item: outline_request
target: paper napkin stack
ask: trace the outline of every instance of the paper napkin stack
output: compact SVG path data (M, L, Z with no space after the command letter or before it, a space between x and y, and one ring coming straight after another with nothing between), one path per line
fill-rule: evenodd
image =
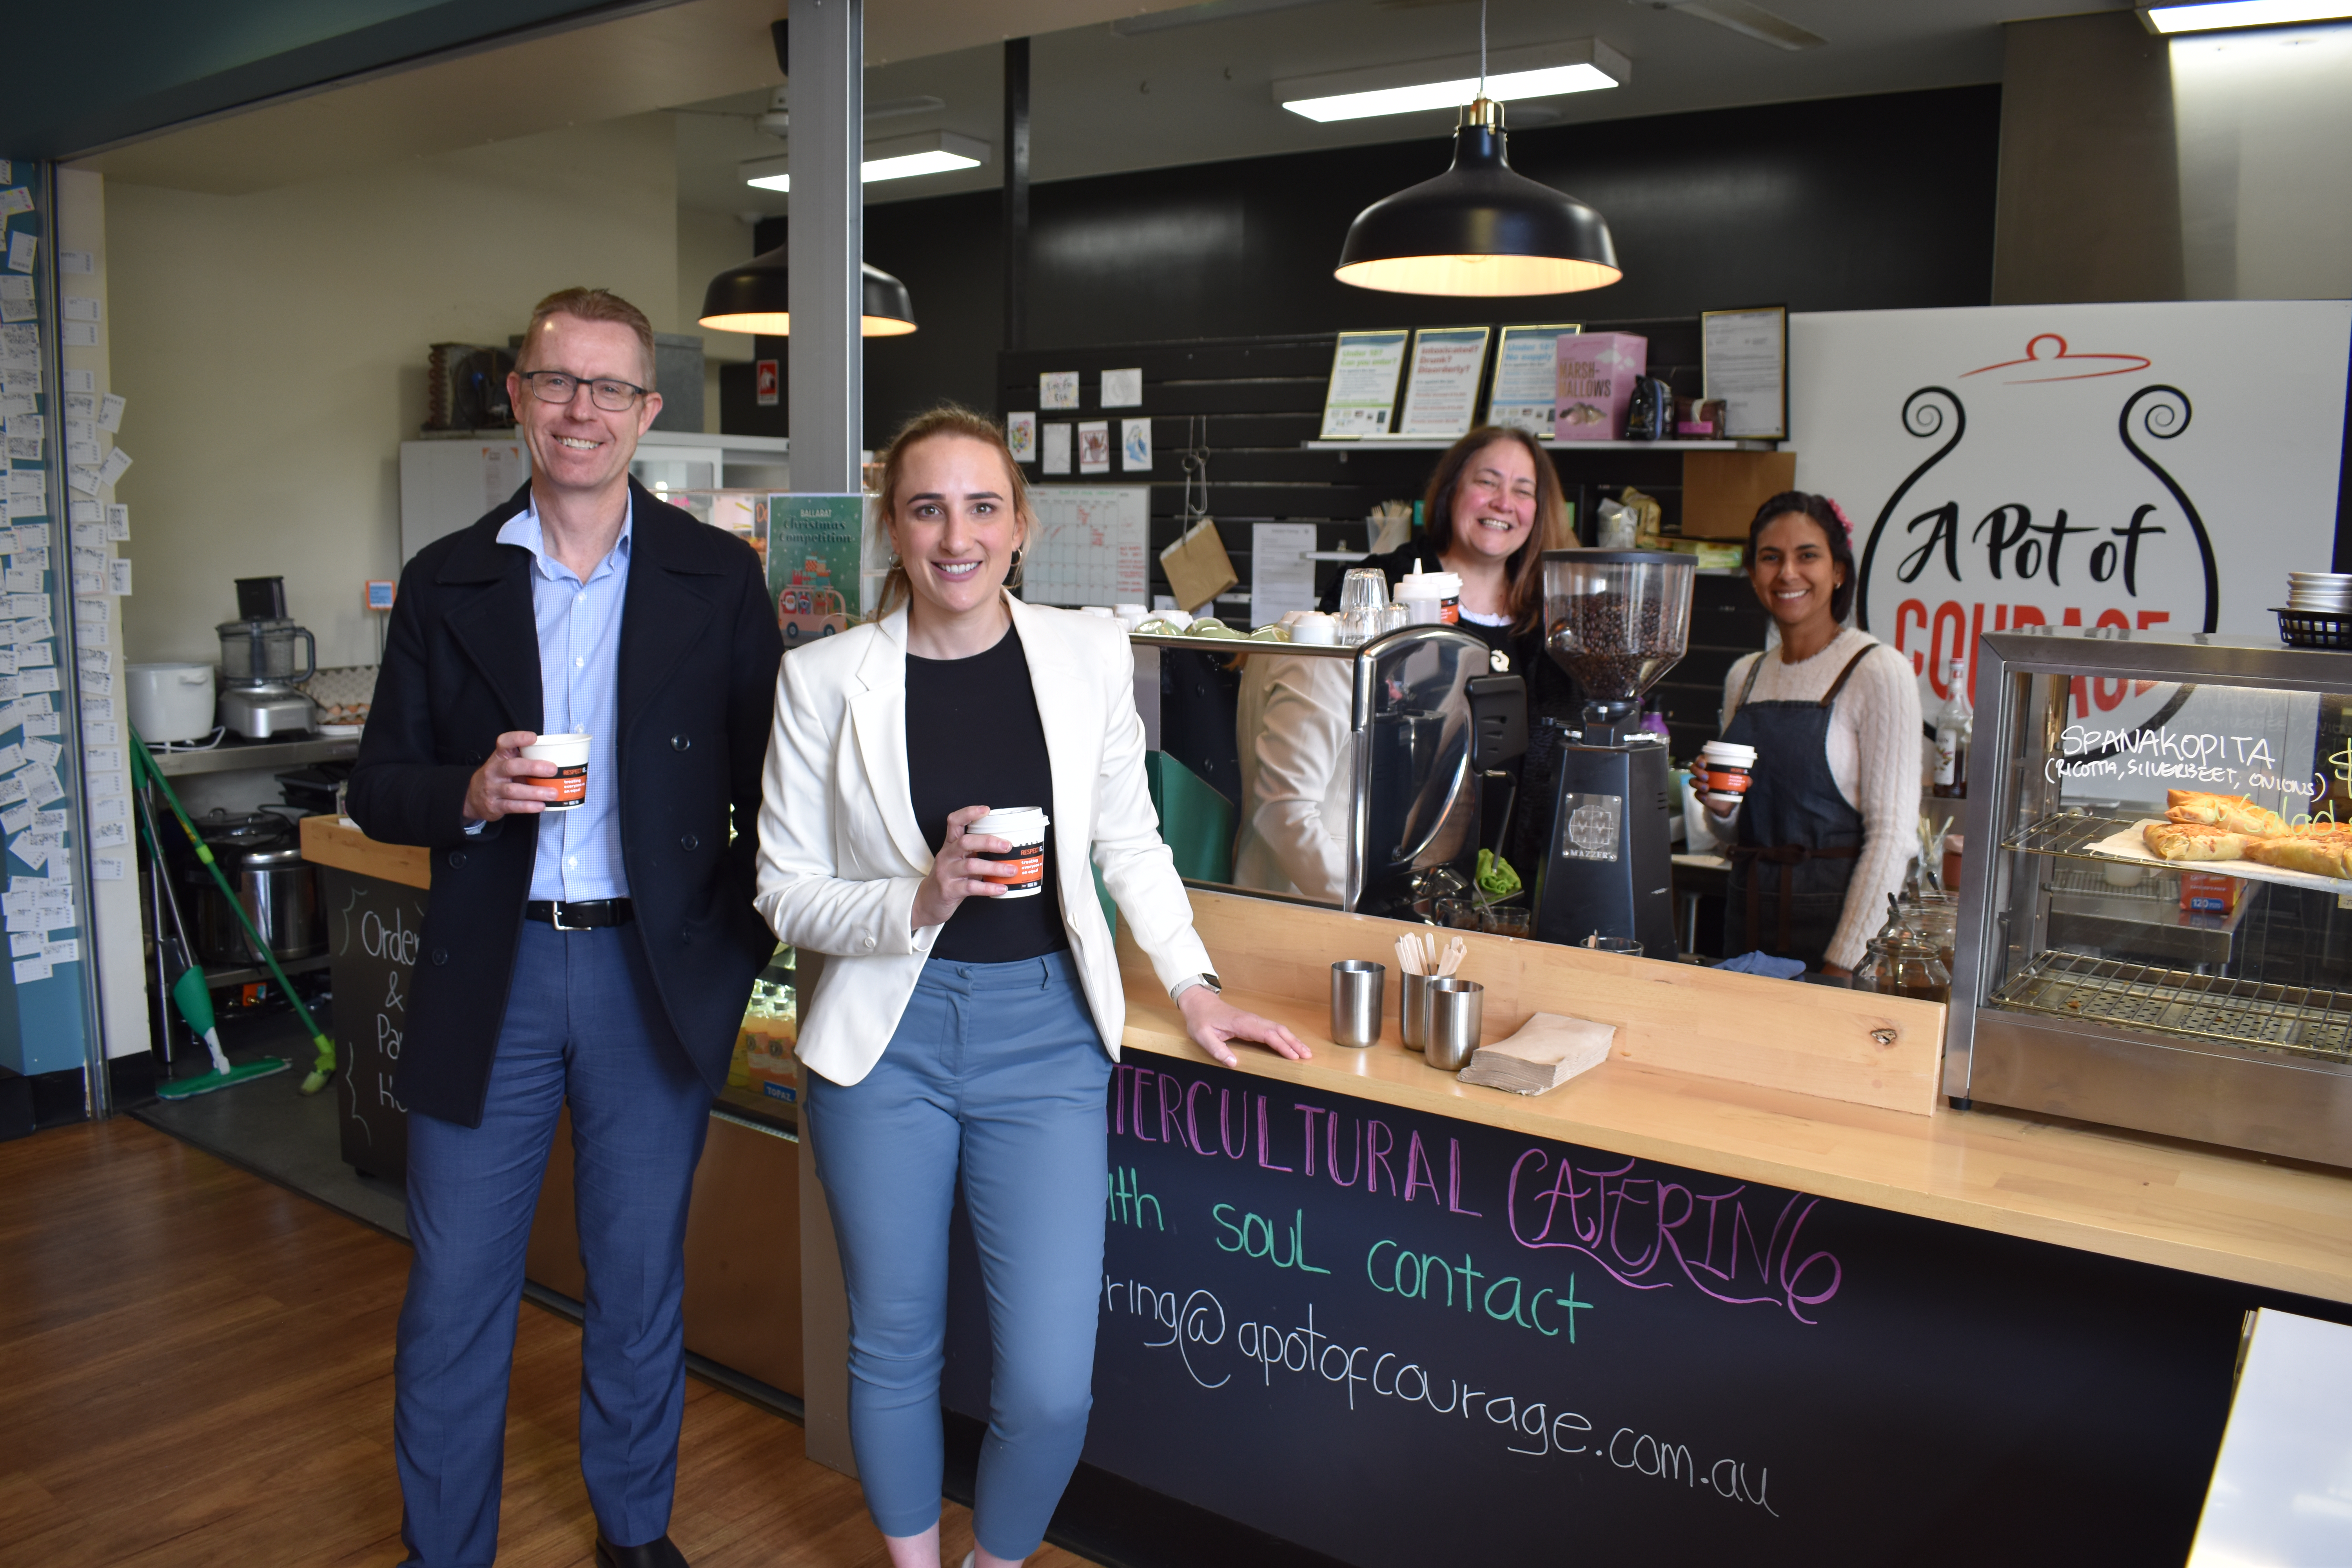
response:
M1605 1061L1616 1031L1614 1026L1549 1013L1537 1013L1506 1040L1477 1049L1459 1076L1460 1081L1529 1095L1542 1094Z

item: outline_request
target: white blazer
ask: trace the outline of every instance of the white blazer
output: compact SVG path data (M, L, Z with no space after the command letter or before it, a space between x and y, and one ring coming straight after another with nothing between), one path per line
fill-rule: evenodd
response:
M780 939L797 948L802 983L797 1054L803 1066L843 1086L862 1080L893 1037L940 928L912 929L913 900L934 859L914 816L906 759L906 608L884 619L791 651L782 664L761 803L756 905ZM1022 640L1051 764L1060 904L1084 993L1105 1047L1116 1060L1124 1025L1124 996L1112 940L1087 868L1090 858L1163 987L1212 969L1171 854L1160 839L1145 778L1145 734L1132 698L1133 655L1117 621L1034 605L1005 596Z

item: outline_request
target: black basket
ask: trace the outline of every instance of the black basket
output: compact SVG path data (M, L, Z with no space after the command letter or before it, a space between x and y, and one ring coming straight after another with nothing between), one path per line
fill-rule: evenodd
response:
M2287 645L2299 647L2328 649L2352 649L2352 612L2327 612L2277 608L2274 613L2278 616L2281 639Z

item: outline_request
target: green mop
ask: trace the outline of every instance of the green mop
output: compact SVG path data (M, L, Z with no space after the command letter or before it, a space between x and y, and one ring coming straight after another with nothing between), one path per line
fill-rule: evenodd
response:
M158 871L158 886L172 921L182 971L170 988L171 998L184 1023L204 1040L213 1064L213 1070L192 1078L169 1081L157 1089L159 1098L176 1101L288 1070L290 1064L284 1058L270 1058L232 1068L221 1046L205 974L192 961L185 926L143 795L135 798L141 836Z
M201 862L206 868L247 935L254 951L259 954L310 1036L317 1050L313 1067L299 1087L304 1095L313 1095L324 1089L336 1069L336 1054L331 1038L321 1030L278 963L268 943L262 938L228 880L169 784L156 767L143 742L132 726L131 749L136 769L160 792ZM217 1068L260 1076L244 1068L228 1070L215 1046L213 1056ZM206 1082L217 1073L189 1081L214 1089L223 1085ZM180 998L185 975L173 987L175 1000ZM204 1012L209 1016L208 997Z

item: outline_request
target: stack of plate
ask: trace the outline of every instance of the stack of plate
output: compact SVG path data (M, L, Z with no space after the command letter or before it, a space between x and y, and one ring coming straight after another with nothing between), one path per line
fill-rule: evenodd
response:
M2329 614L2352 614L2352 574L2309 572L2292 572L2289 575L2289 610Z

